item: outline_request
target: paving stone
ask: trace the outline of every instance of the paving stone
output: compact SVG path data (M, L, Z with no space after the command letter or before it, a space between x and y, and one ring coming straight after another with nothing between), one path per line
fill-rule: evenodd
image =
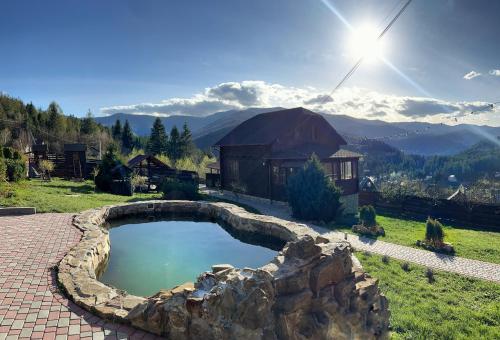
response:
M444 271L451 272L467 276L496 282L500 282L500 264L491 263L454 256L443 255L428 251L371 239L357 235L347 234L347 241L351 243L352 247L357 250L366 251L382 255L386 255L397 259L415 263L424 266ZM236 201L252 207L258 210L264 214L274 216L279 218L293 221L289 208L279 204L270 204L265 200L248 198L241 195ZM309 223L304 223L309 227L319 233L328 238L335 239L344 239L345 233L331 230ZM211 196L226 199L231 201L235 201L234 195L212 190L204 191Z
M53 340L58 339L77 339L81 338L96 339L104 339L105 335L101 325L106 324L107 339L116 338L116 330L121 326L106 322L82 309L66 299L63 294L57 291L57 283L51 268L58 263L69 249L81 239L81 232L72 225L73 214L38 214L22 216L0 216L0 340L25 338Z

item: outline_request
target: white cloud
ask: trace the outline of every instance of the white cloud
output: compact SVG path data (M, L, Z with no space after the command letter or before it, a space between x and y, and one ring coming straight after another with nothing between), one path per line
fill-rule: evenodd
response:
M500 76L500 69L493 69L489 71L489 74L495 76Z
M463 78L467 80L470 80L477 77L481 76L482 74L478 72L474 71L470 71L470 72L464 75Z
M213 87L208 88L190 98L171 98L158 103L147 103L132 105L107 107L100 110L105 114L111 114L121 112L139 114L170 115L193 115L202 116L221 111L233 109L243 109L251 107L283 107L287 108L303 106L317 112L322 112L332 114L344 114L358 118L377 119L382 119L386 121L405 121L454 122L454 117L461 117L459 122L465 122L471 117L470 112L479 110L483 113L475 116L474 124L489 123L492 119L491 115L495 108L490 108L486 102L453 102L427 97L397 96L355 87L347 88L342 88L333 94L310 87L299 88L269 83L262 81L243 81L222 83Z

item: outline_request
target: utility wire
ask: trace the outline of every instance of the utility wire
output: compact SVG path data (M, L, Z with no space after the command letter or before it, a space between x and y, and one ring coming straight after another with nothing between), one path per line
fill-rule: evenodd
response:
M408 7L412 0L408 0L398 12L384 29L379 35L376 40L376 41L380 41L382 38ZM350 70L330 93L330 96L340 88L352 75L359 67L363 61L365 57L366 56L362 56Z

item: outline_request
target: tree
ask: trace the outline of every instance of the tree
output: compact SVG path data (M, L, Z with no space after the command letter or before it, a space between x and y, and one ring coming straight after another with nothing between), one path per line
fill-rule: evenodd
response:
M118 140L120 140L121 139L122 131L121 123L119 119L117 119L115 123L116 124L112 126L111 132L113 139Z
M96 132L97 128L97 124L90 110L87 113L86 117L82 119L81 127L80 128L80 132L83 134L90 135Z
M188 156L192 154L195 147L192 139L192 135L190 130L188 127L187 123L184 123L183 128L183 130L180 137L181 143L181 154L180 158L183 158Z
M181 137L178 130L176 126L173 126L170 133L170 138L168 144L168 157L174 162L175 162L181 158L182 154L182 144Z
M335 220L339 213L341 205L340 200L341 190L335 186L334 182L327 178L324 170L317 156L313 154L311 158L289 181L287 185L288 198L288 202L292 210L293 216L301 219L328 222Z
M150 137L147 146L147 150L149 154L155 155L159 155L166 154L167 152L168 138L166 133L165 128L160 118L156 118L152 127Z
M134 136L129 123L126 119L123 129L121 137L122 147L122 151L127 154L133 149L134 145Z
M62 129L63 114L61 109L59 105L55 102L51 102L47 110L48 112L48 122L47 120L48 127L51 131L60 132Z
M42 179L46 179L49 181L51 181L51 173L54 169L55 167L53 162L49 160L44 160L41 160L39 166L42 173Z

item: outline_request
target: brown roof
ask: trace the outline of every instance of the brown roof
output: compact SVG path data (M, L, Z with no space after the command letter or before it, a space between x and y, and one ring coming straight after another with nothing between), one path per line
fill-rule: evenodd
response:
M329 157L330 158L361 158L362 156L361 154L354 152L348 150L340 149Z
M150 160L151 162L161 166L163 166L169 169L173 169L167 165L157 158L151 155L146 155L142 154L134 157L128 161L128 167L132 168L133 167L145 160Z
M315 120L320 124L325 124L331 128L330 134L332 138L338 141L338 144L348 144L324 118L320 115L304 108L296 108L270 112L257 115L240 124L215 144L217 146L242 145L267 145L271 144L277 139L289 131L295 126L299 126L310 120Z
M273 151L271 155L268 159L309 159L313 153L321 159L328 158L331 154L332 150L331 146L320 145L316 144L304 144L299 146L289 149L277 151Z
M220 162L218 161L216 162L208 163L206 167L209 169L220 169Z

